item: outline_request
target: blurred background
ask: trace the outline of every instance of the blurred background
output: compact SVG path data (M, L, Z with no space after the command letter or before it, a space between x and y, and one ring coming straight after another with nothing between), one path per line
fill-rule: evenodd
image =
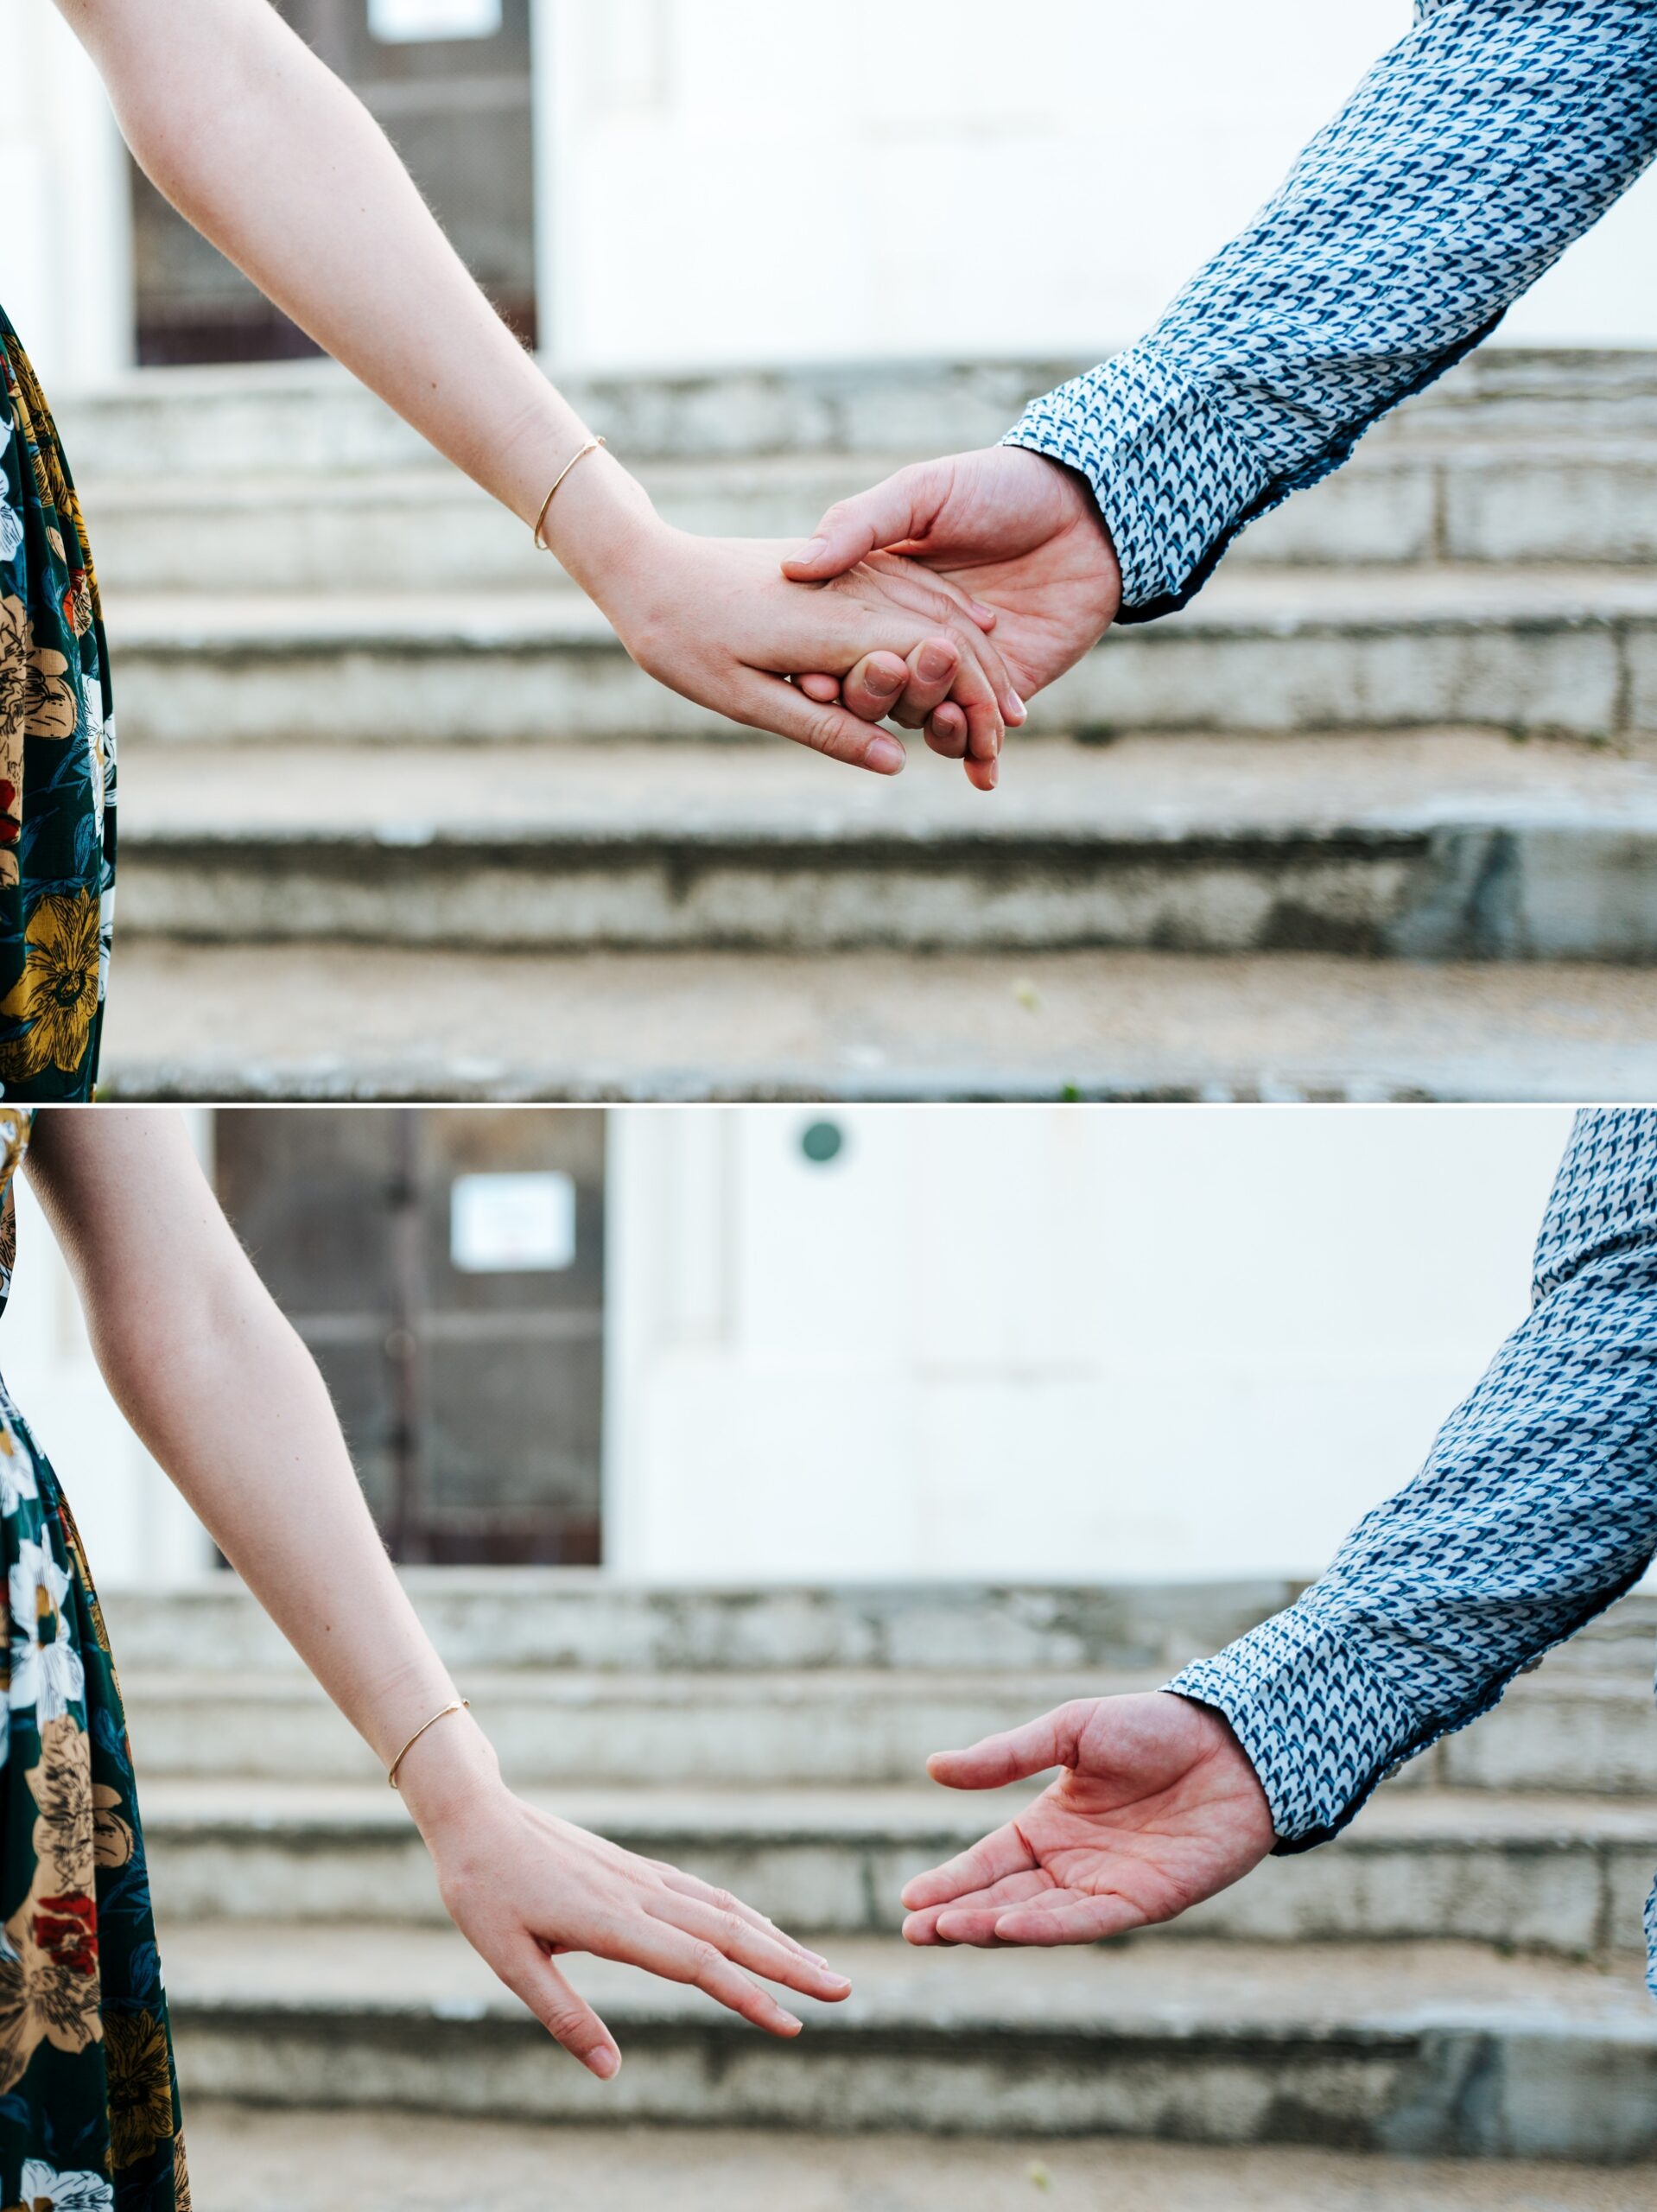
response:
M121 943L105 1073L126 1096L194 1097L1642 1097L1657 1081L1657 810L1647 756L1657 719L1657 194L1646 180L1515 308L1490 346L1381 425L1343 472L1250 531L1189 611L1114 637L1040 697L993 802L922 751L895 789L736 731L648 682L524 531L331 368L135 175L91 73L47 0L0 0L14 94L0 293L51 384L86 505L111 621L123 751ZM998 439L1029 397L1141 332L1192 269L1243 222L1410 14L1404 1L1146 10L1065 0L778 10L749 0L287 0L287 13L383 120L490 296L679 524L797 537L830 500L914 458Z
M1291 1599L1359 1513L1402 1484L1528 1300L1529 1253L1569 1120L1558 1109L815 1109L194 1110L191 1126L232 1220L330 1381L371 1504L411 1594L517 1785L536 1803L732 1888L833 1953L857 1993L793 2046L769 2046L701 1998L583 1958L569 1970L617 2031L627 2063L607 2092L550 2050L444 1923L428 1866L397 1799L122 1428L100 1390L46 1228L26 1198L5 1372L74 1502L105 1598L131 1727L200 2201L236 2212L379 2212L483 2202L516 2212L544 2203L548 2172L622 2207L797 2201L819 2212L1156 2196L1180 2212L1250 2205L1409 2212L1444 2205L1637 2212L1657 2176L1657 2024L1642 1987L1640 1914L1657 1853L1651 1595L1626 1598L1473 1726L1410 1763L1330 1847L1267 1866L1169 1930L1059 1955L911 1951L898 1938L901 1883L1018 1810L1026 1789L958 1801L924 1779L925 1754L1089 1694L1152 1686Z

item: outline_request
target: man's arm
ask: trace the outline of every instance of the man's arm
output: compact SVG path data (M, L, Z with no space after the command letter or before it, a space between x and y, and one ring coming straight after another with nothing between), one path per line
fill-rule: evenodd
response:
M1329 1839L1348 1822L1390 1767L1488 1709L1519 1669L1627 1590L1657 1549L1657 1109L1592 1109L1578 1116L1536 1249L1533 1309L1466 1402L1444 1426L1417 1480L1362 1522L1324 1576L1296 1604L1154 1694L1081 1700L1021 1728L929 1763L934 1778L955 1789L989 1789L1061 1765L1061 1776L1014 1819L904 1890L911 1943L1051 1944L1089 1941L1175 1916L1247 1874L1268 1852L1293 1853Z
M1419 1477L1358 1524L1324 1575L1295 1604L1167 1687L1225 1715L1266 1790L1279 1853L1306 1849L1339 1831L1391 1767L1489 1709L1518 1671L1628 1590L1657 1550L1657 1110L1588 1110L1578 1117L1537 1245L1533 1309L1438 1435Z
M1035 402L1006 441L1076 468L1091 482L1123 573L1121 622L1148 620L1188 601L1245 524L1338 466L1378 416L1438 377L1489 333L1504 312L1638 175L1657 149L1657 10L1647 0L1426 0L1414 29L1377 63L1251 224L1190 282L1149 335L1097 369Z
M999 610L996 639L1025 700L1052 682L1097 642L1112 621L1146 621L1185 604L1247 523L1337 467L1377 417L1451 366L1636 177L1657 149L1657 6L1650 0L1423 0L1415 29L1377 63L1260 214L1189 283L1150 334L1096 369L1036 401L1000 447L916 465L831 509L784 571L799 581L836 576L879 548L902 547ZM926 729L935 750L961 757L968 735L960 709L880 656L881 690L864 662L845 681L807 679L812 697Z

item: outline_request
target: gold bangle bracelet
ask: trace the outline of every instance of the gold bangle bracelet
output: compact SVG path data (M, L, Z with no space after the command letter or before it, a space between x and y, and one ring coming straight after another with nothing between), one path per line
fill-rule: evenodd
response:
M424 1722L404 1744L391 1764L388 1774L389 1786L395 1789L399 1789L398 1770L408 1752L424 1733L443 1718L452 1713L469 1708L470 1700L462 1699L447 1705Z
M607 438L600 436L589 440L572 458L558 475L541 506L533 531L533 540L536 549L548 553L552 550L543 538L544 524L554 498L568 477L583 459L607 445Z

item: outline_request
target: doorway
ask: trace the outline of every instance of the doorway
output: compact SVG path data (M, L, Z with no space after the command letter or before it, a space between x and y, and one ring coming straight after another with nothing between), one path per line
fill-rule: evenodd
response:
M395 1559L405 1563L599 1564L602 1556L600 1500L604 1350L606 1123L602 1112L571 1109L237 1109L216 1114L213 1146L218 1194L269 1287L319 1363L340 1414L368 1501Z
M510 327L529 346L536 343L530 0L272 0L279 12L358 94L389 134L459 252ZM315 346L175 212L135 166L131 168L137 361L143 365L263 361L314 355Z

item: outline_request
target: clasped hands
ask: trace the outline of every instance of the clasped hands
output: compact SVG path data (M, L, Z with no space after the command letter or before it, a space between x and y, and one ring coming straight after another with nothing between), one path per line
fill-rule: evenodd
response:
M1121 580L1112 543L1087 484L1063 467L1023 448L996 447L905 468L870 491L831 507L806 543L703 539L663 524L637 486L625 480L632 531L619 539L620 557L581 576L638 665L668 687L737 721L772 731L845 762L890 776L905 766L904 745L882 722L922 731L934 752L961 761L976 789L994 789L1004 733L1025 721L1025 702L1097 643L1118 612Z

